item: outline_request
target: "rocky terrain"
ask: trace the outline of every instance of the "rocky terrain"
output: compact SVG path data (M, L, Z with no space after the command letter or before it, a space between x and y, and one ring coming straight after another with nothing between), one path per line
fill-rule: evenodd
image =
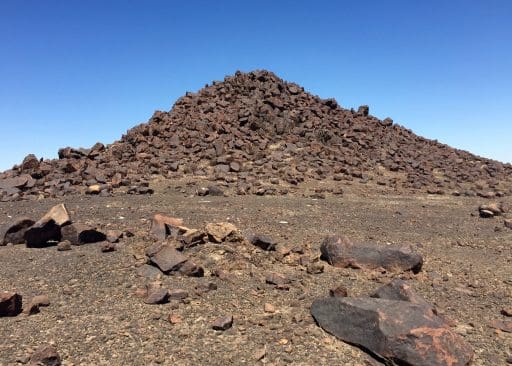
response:
M285 194L293 191L305 181L334 180L342 184L352 181L386 191L460 194L492 197L511 194L512 166L473 155L416 135L411 131L394 123L389 117L381 121L370 114L368 105L354 110L343 109L335 99L322 99L306 92L296 84L286 82L267 70L247 73L238 72L195 93L188 93L177 101L170 112L156 112L148 122L132 128L118 141L106 146L99 142L89 149L62 148L59 152L59 159L42 161L30 154L18 165L0 175L0 196L3 201L59 196L76 193L108 194L116 189L142 194L151 193L147 186L154 176L176 179L185 176L216 180L228 184L236 194Z
M475 156L417 136L389 120L377 120L364 105L356 111L341 108L336 101L320 99L266 71L236 74L179 100L170 112L156 112L148 123L136 127L112 145L97 144L91 149L61 148L58 159L42 161L31 155L0 177L0 365L254 365L411 365L415 366L512 365L512 259L511 166Z

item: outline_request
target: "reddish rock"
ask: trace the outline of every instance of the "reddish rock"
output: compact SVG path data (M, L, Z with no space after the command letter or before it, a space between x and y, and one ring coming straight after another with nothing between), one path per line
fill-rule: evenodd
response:
M501 331L509 333L512 333L512 321L493 320L489 323L490 327L501 330Z
M350 298L331 297L315 300L311 308L311 312L317 323L326 331L346 342L357 345L395 363L419 366L467 366L473 358L473 352L470 346L439 317L434 314L429 306L402 301L372 298Z
M411 302L417 304L422 304L428 306L430 306L426 300L422 297L413 291L409 284L405 281L400 279L394 279L389 283L383 286L378 289L370 296L375 298L379 298L391 300L406 301Z
M40 219L33 225L25 231L24 237L27 247L42 247L60 242L62 238L61 229L62 227L71 223L71 220L67 210L64 204L60 204L53 207Z
M61 366L61 359L58 353L56 348L52 346L43 346L34 352L31 356L29 361L29 365L33 366L37 365L38 366Z
M218 318L213 322L212 327L215 330L224 331L232 327L233 323L233 316L229 315L230 316L225 316Z
M169 294L167 289L161 288L150 288L152 289L148 289L147 294L144 300L144 303L149 304L160 304L167 303L169 299Z
M159 267L162 272L167 273L175 271L178 271L181 266L187 261L187 258L170 245L162 245L155 253L149 256L151 262L155 264Z
M393 271L406 271L410 270L417 274L420 271L423 263L423 259L421 255L413 250L411 246L396 247L371 243L366 244L353 243L346 237L341 236L339 237L327 237L321 244L321 248L322 257L331 265L342 268L362 268L373 269L382 268Z
M116 244L114 243L107 242L103 242L100 247L101 252L105 253L112 252L116 251L117 249Z
M170 235L172 230L183 225L183 220L178 218L170 217L159 214L155 214L152 220L152 226L151 224L150 234L157 240L164 241L168 235Z
M348 295L348 290L343 286L341 285L337 287L329 290L329 295L332 297L347 297Z
M106 240L111 243L118 243L121 238L123 238L124 234L121 230L108 230L106 233Z
M21 313L22 309L22 295L12 292L0 292L0 317L9 316L15 316Z

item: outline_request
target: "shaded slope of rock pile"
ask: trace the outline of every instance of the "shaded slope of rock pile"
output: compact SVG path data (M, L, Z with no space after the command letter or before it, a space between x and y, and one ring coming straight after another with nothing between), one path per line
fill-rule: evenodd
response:
M411 131L394 123L388 118L381 120L370 115L368 106L361 106L357 111L342 108L334 99L322 99L306 92L298 85L284 81L267 70L247 73L238 72L195 93L188 93L177 101L170 112L157 111L148 122L132 128L118 141L108 146L98 143L90 149L63 148L59 152L59 159L40 161L31 154L19 165L0 175L0 189L5 200L38 195L49 196L77 192L104 194L119 186L133 186L128 190L133 193L151 193L146 183L153 174L173 178L185 175L202 176L222 180L237 187L238 193L255 193L260 183L273 182L294 185L306 180L350 180L402 189L415 189L430 193L459 192L480 193L484 195L509 194L511 188L512 166L480 157L416 135Z

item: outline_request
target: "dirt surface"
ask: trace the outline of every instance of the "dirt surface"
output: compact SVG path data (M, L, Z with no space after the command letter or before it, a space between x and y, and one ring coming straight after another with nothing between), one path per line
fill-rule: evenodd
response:
M57 199L0 203L0 225L17 216L41 217L52 205L64 202L74 221L93 224L102 229L128 229L136 235L122 240L114 252L102 253L99 244L73 246L72 250L60 252L54 247L35 249L20 245L0 247L0 290L14 290L22 294L25 303L34 295L47 294L52 304L34 315L0 318L0 365L12 365L27 361L30 354L41 345L55 344L65 365L238 365L243 364L292 365L372 365L376 362L364 352L329 335L314 323L309 310L314 299L328 295L330 289L343 285L351 296L366 295L397 276L410 280L411 286L437 308L475 350L474 365L503 365L512 351L512 334L495 330L488 325L492 320L507 320L500 312L512 304L512 231L503 225L503 216L487 219L478 217L478 205L489 201L482 198L430 195L398 196L346 191L342 196L329 195L324 199L311 199L308 195L203 197L195 195L198 186L174 183L157 186L154 195L74 196ZM267 252L246 243L220 244L207 243L187 250L183 253L205 268L205 276L201 278L162 275L158 278L164 288L187 290L188 299L157 305L148 305L135 295L136 290L155 280L137 275L137 269L145 262L144 249L154 242L149 236L150 220L155 213L181 217L189 228L200 228L211 222L232 222L244 235L263 233L278 241L278 251ZM414 243L425 258L423 269L418 275L335 268L322 261L324 273L311 274L298 262L318 259L320 242L328 234L344 234L355 240L395 244ZM282 290L264 281L269 272L281 273L290 279L289 290ZM233 326L225 331L212 330L212 324L218 317L233 315ZM225 271L227 278L211 276L217 270ZM218 289L205 292L208 283L214 283ZM284 248L293 249L289 255L283 256ZM500 199L512 205L512 200L507 197ZM171 314L175 325L168 321Z

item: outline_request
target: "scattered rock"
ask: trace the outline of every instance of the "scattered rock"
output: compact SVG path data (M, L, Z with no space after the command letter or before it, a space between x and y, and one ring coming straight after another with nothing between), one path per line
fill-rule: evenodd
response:
M275 311L276 311L274 306L273 305L269 303L265 303L264 306L264 311L267 313L275 313Z
M501 314L508 317L512 317L512 308L504 308L501 310Z
M72 249L71 244L72 243L68 240L66 240L59 242L57 245L57 250L60 251L67 251Z
M149 304L160 304L167 303L169 299L169 294L167 289L161 288L151 288L147 290L147 295L144 300L144 303Z
M146 264L143 265L137 268L136 273L138 276L142 277L151 278L155 278L161 275L162 273L159 269L153 266Z
M240 239L240 235L236 226L230 223L208 223L205 229L208 236L209 240L215 243L220 243L226 241L236 241Z
M106 233L106 240L110 243L117 243L123 238L124 234L121 230L108 230Z
M504 222L504 226L510 229L512 229L512 219L505 219Z
M170 236L172 230L183 225L183 220L178 218L170 217L159 214L155 214L152 220L152 223L150 233L156 240L162 241L166 239L169 234Z
M276 288L281 289L288 290L290 286L288 286L291 282L291 280L280 273L272 272L273 273L269 273L266 277L266 283L271 284L276 286Z
M269 251L274 251L276 248L277 243L271 238L265 235L257 234L256 234L249 237L248 240L250 243L264 250Z
M332 297L346 297L348 296L348 292L346 288L343 286L341 285L337 287L329 290L329 295Z
M106 241L108 242L103 242L100 247L101 252L105 253L110 252L116 251L117 248L115 243L113 243Z
M20 294L13 292L0 292L0 317L11 316L15 316L21 313L22 309L22 297Z
M0 245L4 245L9 243L16 244L23 244L25 241L24 237L25 233L31 226L36 223L32 219L25 217L16 219L11 225L6 226L5 231L0 230Z
M319 274L324 272L324 265L321 263L317 262L313 262L308 264L306 269L308 274Z
M64 204L60 204L51 208L44 216L24 232L24 237L27 247L43 247L49 245L58 243L62 239L61 228L72 223L67 210Z
M401 364L420 366L464 366L470 363L473 353L469 345L440 318L432 313L431 308L423 305L402 301L372 298L364 298L358 299L352 298L330 297L315 300L311 308L311 312L316 321L323 329L348 343L358 345L380 357Z
M169 299L172 300L181 300L186 299L189 295L189 294L186 290L180 289L174 289L169 291Z
M369 244L357 244L353 243L346 237L340 236L338 237L327 237L321 244L321 248L322 257L330 264L336 267L345 268L364 268L371 269L382 268L393 271L406 271L410 270L417 274L420 271L423 263L423 259L421 255L413 250L411 246L404 246L399 248L391 246L368 243Z
M225 316L218 318L213 322L212 327L215 330L224 331L232 327L233 323L233 316L229 315L230 316Z
M67 240L73 245L81 245L91 243L101 242L106 240L106 235L96 229L83 224L69 224L71 225L64 226L61 230L62 235L62 239Z
M178 324L182 322L182 318L179 315L171 313L170 315L169 313L168 319L169 323L173 325Z
M61 360L60 356L57 351L57 349L53 346L43 346L34 352L31 356L29 361L29 365L46 366L61 366Z
M155 264L159 267L162 272L167 273L175 271L178 271L182 264L186 262L187 258L170 245L166 244L161 246L157 252L152 255L149 255L151 262Z
M394 279L389 283L383 286L378 289L370 296L374 298L378 298L391 300L406 301L417 304L421 304L426 306L430 306L426 300L412 290L410 286L406 281L399 279Z
M490 327L501 330L501 331L509 333L512 333L512 321L493 320L489 323Z

